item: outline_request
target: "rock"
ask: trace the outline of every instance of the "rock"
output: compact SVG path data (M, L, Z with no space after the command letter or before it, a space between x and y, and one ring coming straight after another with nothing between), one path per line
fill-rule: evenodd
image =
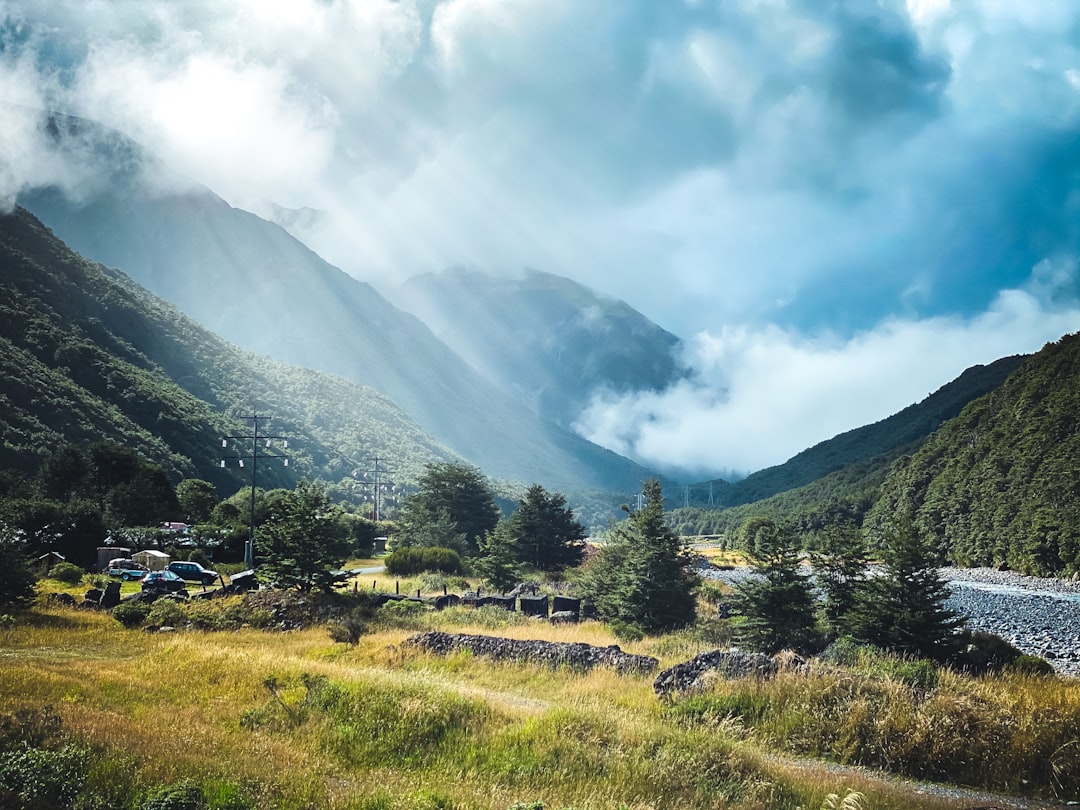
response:
M109 582L101 596L99 602L99 607L103 609L109 610L118 605L121 601L120 592L120 582Z
M555 611L550 615L549 620L552 624L571 623L576 623L578 620L578 615L577 611L567 610Z
M412 636L404 642L404 646L417 648L436 654L445 655L460 650L467 650L474 655L519 662L538 663L552 667L566 666L580 670L588 670L598 666L612 667L621 674L653 672L658 666L657 658L623 653L618 646L598 647L581 643L554 642L510 639L490 636L459 634L432 631Z
M661 697L689 691L701 687L703 677L708 673L716 673L723 677L730 678L754 677L763 679L773 676L781 666L775 659L760 653L748 653L737 650L716 650L700 654L691 660L674 666L660 673L654 681L654 691Z
M68 607L74 607L77 603L75 597L68 593L64 592L56 592L50 594L47 600L48 604L53 605L58 605Z

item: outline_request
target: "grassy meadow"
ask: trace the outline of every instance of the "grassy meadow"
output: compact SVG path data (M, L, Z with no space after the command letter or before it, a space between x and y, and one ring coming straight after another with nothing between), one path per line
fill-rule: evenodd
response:
M816 761L814 757L1050 798L1075 795L1079 772L1080 688L1074 681L1016 675L976 679L863 659L763 681L719 681L697 694L671 702L656 699L651 678L495 662L462 654L441 658L411 651L401 644L413 631L430 628L603 645L617 643L600 623L553 626L490 609L379 613L355 647L332 642L325 626L287 632L251 628L154 632L125 628L109 614L49 606L42 597L32 611L0 624L0 761L31 749L54 780L64 778L71 800L33 807L228 808L470 809L806 808L837 807L850 790L848 808L929 808L973 805L917 793L907 784ZM664 668L714 646L688 631L621 645L628 652L657 656ZM230 616L238 596L198 606ZM63 795L64 786L42 784L39 795Z

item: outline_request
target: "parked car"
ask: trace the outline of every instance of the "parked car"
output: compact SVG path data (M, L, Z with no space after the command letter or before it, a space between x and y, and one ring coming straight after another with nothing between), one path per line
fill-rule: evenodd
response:
M186 589L186 581L179 575L167 570L147 573L142 579L142 590L162 590L174 592Z
M128 558L117 558L109 561L107 572L111 577L119 577L122 581L128 581L142 579L149 570L148 568Z
M208 585L213 583L219 579L219 574L215 571L205 568L199 563L187 561L173 561L168 565L166 570L170 571L185 580L199 582L204 585Z

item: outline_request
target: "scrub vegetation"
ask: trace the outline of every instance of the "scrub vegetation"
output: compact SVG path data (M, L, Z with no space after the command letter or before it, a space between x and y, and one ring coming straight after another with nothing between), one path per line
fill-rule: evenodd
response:
M897 774L1054 798L1075 797L1080 789L1080 683L1010 671L975 678L852 645L840 645L808 668L788 668L771 680L719 679L676 699L657 699L650 677L494 662L465 654L437 657L412 651L402 643L415 630L440 629L605 646L615 642L608 627L598 622L553 626L496 609L428 611L387 606L371 612L366 632L350 645L333 642L324 623L286 633L258 628L266 619L236 597L172 607L165 618L180 629L163 634L126 628L108 614L53 607L42 595L32 608L0 628L0 797L8 807L209 808L782 808L815 810L857 792L861 808L907 808L957 806L867 774L817 765L806 757L870 766ZM656 656L664 668L711 647L697 626L624 645L629 652Z

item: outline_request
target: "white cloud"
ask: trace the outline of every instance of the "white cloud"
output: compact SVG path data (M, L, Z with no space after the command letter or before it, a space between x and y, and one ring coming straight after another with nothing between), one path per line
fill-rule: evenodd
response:
M583 436L649 465L682 474L715 475L730 470L750 472L783 462L800 451L853 428L879 421L922 399L972 365L989 363L1011 354L1036 351L1047 342L1080 328L1080 308L1076 303L1076 260L1048 262L1036 269L1030 289L1002 291L989 310L972 319L934 318L918 321L889 319L871 331L844 339L831 334L815 338L777 327L724 329L716 334L701 332L690 342L686 359L698 376L665 392L623 396L599 393L576 426ZM1069 307L1048 307L1046 298L1067 285L1074 289Z

